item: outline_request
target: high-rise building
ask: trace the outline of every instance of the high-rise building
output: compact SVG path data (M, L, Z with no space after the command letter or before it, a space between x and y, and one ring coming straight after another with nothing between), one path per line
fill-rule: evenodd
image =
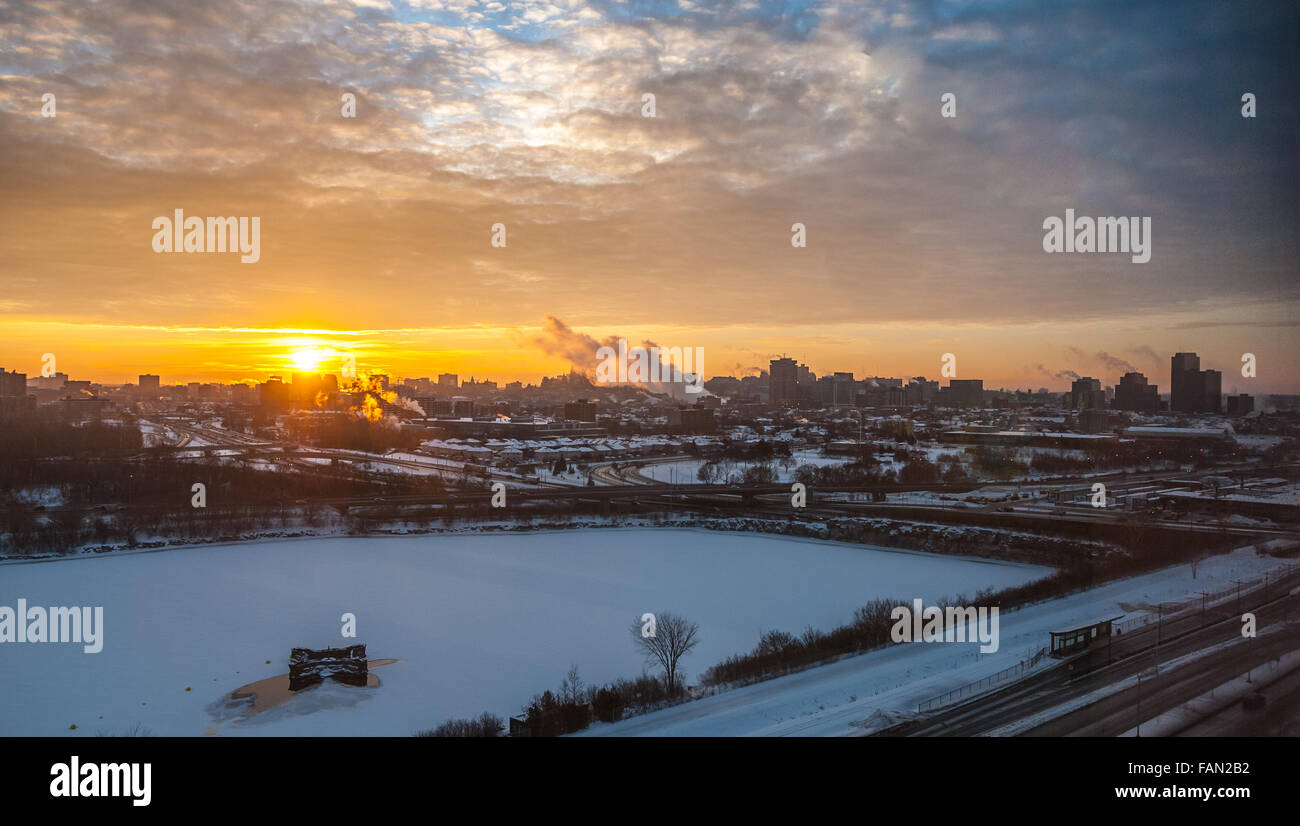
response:
M140 396L148 398L157 398L160 394L160 376L151 374L141 374L139 378L138 391Z
M438 375L437 383L440 388L453 390L458 389L459 385L458 374L443 373Z
M1073 410L1098 409L1104 409L1106 405L1105 391L1101 388L1100 380L1084 376L1073 381L1068 398L1068 407Z
M1195 353L1178 352L1171 359L1171 386L1170 409L1177 412L1191 412L1196 410L1197 386L1200 382L1198 375L1200 367L1199 357Z
M1218 413L1222 411L1222 374L1216 370L1201 370L1199 357L1194 353L1186 353L1180 352L1171 358L1171 410L1177 412L1209 412Z
M1222 375L1220 371L1214 370L1205 370L1200 373L1201 382L1199 390L1199 400L1201 404L1201 409L1206 412L1221 413L1223 408L1222 395Z
M795 360L787 357L782 357L770 361L770 376L769 383L770 401L774 404L789 401L797 401L799 397L798 388L799 366Z
M1149 384L1145 375L1139 372L1128 372L1122 376L1115 390L1114 405L1115 409L1150 414L1156 414L1159 410L1158 385Z

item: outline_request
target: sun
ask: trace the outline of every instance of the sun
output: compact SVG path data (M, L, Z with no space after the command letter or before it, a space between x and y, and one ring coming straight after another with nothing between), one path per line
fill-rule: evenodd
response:
M289 358L295 369L301 372L318 372L320 364L325 355L323 350L318 347L297 348L290 354Z

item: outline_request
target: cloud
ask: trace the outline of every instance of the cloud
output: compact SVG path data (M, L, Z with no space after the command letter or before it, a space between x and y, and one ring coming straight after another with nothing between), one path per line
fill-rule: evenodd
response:
M925 2L777 4L738 2L672 4L566 0L412 2L283 0L211 5L165 0L44 1L6 3L0 17L6 81L0 87L0 225L24 228L0 237L9 312L86 322L297 325L296 314L326 328L533 324L541 296L554 314L618 327L751 325L778 335L787 328L862 322L1027 324L1191 313L1203 321L1207 301L1227 318L1263 295L1286 307L1300 301L1294 228L1300 218L1294 133L1294 9L1209 3L1084 6L1051 16L1026 3L944 5ZM212 257L152 254L149 221L180 206L193 215L261 215L264 259L243 269ZM1040 222L1072 206L1089 214L1153 215L1154 258L1140 267L1097 256L1045 256ZM1270 108L1269 116L1244 125L1230 104L1248 84ZM939 117L939 95L957 94L958 117ZM791 248L789 226L807 224L809 248ZM58 118L39 117L42 93L58 95ZM357 94L358 117L340 116L342 92ZM508 247L489 247L491 225L508 226ZM657 117L641 117L643 94L655 94Z

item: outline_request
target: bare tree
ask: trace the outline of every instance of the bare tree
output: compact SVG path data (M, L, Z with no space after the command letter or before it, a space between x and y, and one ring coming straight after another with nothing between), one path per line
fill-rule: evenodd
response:
M652 629L639 618L632 623L631 630L634 641L648 664L661 666L666 676L669 696L676 694L680 660L697 645L698 625L678 615L663 612L655 617Z
M575 704L581 702L585 693L585 686L579 674L579 667L575 664L570 667L562 684L560 693L562 702L566 704Z

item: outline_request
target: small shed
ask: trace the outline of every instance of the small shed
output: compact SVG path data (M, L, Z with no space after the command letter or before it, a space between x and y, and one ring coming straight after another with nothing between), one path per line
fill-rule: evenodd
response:
M1055 658L1061 658L1087 649L1097 641L1103 639L1109 640L1112 632L1112 624L1125 615L1117 615L1095 620L1068 630L1050 632L1049 654Z

